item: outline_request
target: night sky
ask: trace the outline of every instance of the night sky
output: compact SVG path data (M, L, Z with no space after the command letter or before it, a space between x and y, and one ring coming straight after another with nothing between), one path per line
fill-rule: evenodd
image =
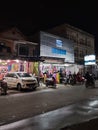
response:
M55 1L52 3L53 1L45 0L37 1L34 0L30 2L31 1L22 1L21 3L17 1L3 1L4 3L1 4L0 13L0 29L9 27L13 27L15 26L19 28L25 35L31 35L40 30L42 30L44 31L55 26L65 23L67 23L74 26L79 28L92 34L95 36L95 43L96 53L98 54L97 49L98 51L98 14L97 0L96 1L92 0L86 1L80 0L74 1L76 0L61 0Z

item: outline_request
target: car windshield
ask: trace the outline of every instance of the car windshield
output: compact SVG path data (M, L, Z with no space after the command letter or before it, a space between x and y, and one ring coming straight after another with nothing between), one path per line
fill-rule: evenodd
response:
M28 73L17 73L19 77L30 77L32 76Z

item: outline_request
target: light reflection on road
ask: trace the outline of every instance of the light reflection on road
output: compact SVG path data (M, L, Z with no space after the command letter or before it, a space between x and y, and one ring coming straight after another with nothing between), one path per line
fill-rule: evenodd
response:
M75 104L70 105L53 111L42 114L39 115L34 117L23 120L16 122L3 126L0 127L0 130L45 130L49 129L54 130L60 130L60 128L74 124L90 120L94 118L97 118L98 116L98 97L94 97L96 98L91 98L87 100L81 101Z

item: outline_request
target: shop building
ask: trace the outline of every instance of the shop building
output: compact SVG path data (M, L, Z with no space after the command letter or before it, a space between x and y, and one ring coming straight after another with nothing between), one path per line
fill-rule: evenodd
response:
M86 55L90 55L95 54L95 39L93 35L85 31L75 27L68 24L63 24L52 28L46 31L52 34L54 34L58 36L66 38L71 40L74 41L74 49L75 63L80 64L84 64L84 56Z
M84 73L84 56L89 55L95 55L95 39L93 35L85 31L75 27L68 24L62 24L60 25L47 30L47 32L51 33L52 34L58 35L58 36L66 38L71 40L74 41L74 50L75 64L78 65L79 69L80 67L80 72L83 73Z
M3 75L9 71L23 71L31 73L37 73L38 75L38 61L37 57L38 55L38 51L36 51L38 47L38 44L33 42L28 41L26 37L16 28L11 28L11 29L0 32L0 77L5 76Z
M35 36L33 36L33 40L39 43L39 55L43 60L43 62L40 62L39 68L40 72L40 75L42 75L47 72L50 76L51 73L57 72L64 71L68 73L71 72L73 74L78 72L80 68L76 65L75 67L74 52L74 41L68 39L55 35L53 35L53 34L42 31L38 32L40 33L35 34Z

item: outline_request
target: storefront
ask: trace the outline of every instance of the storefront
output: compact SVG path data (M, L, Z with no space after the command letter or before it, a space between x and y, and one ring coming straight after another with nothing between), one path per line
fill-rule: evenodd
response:
M66 72L66 66L63 64L58 64L54 63L56 64L52 63L40 63L40 77L43 77L45 82L45 79L55 75L56 81L58 83L60 83L60 72L62 69L63 73Z
M44 79L44 83L47 77L48 78L54 75L55 75L56 81L58 83L59 83L60 77L59 76L59 72L61 68L64 69L65 68L63 62L64 61L59 59L57 60L58 59L48 58L43 58L46 60L44 62L40 62L39 69L40 73L40 77L43 77Z
M37 75L38 75L38 62L31 62L19 60L0 60L0 75L1 79L2 79L4 75L8 72L16 72L21 71L31 73Z
M54 73L55 72L57 76L56 75L57 82L59 82L59 78L58 74L61 70L64 71L71 71L68 68L68 66L73 66L74 62L74 45L73 41L71 41L67 39L54 35L44 32L40 32L40 56L45 60L44 62L40 64L40 71L41 75L42 75L47 72L49 75Z

